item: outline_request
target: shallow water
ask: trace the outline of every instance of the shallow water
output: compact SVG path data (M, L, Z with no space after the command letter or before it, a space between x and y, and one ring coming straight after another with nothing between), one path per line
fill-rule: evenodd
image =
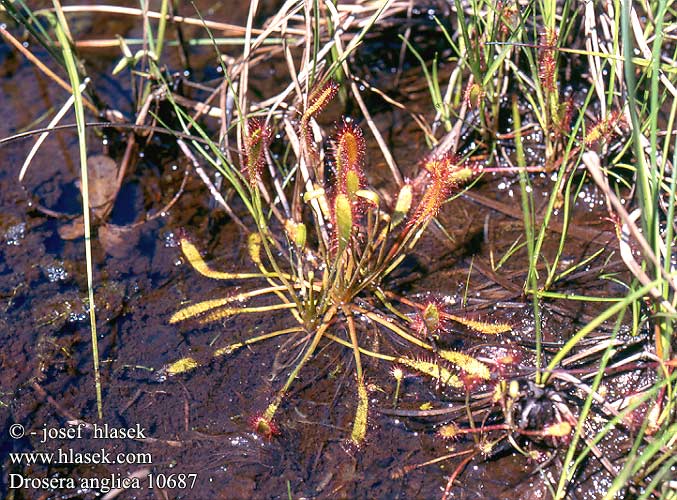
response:
M369 429L365 445L357 450L346 445L356 405L350 353L334 344L325 347L304 370L277 415L282 434L267 442L251 430L250 418L264 410L286 374L270 380L273 363L283 341L271 340L239 351L188 374L161 380L158 369L185 355L208 358L212 349L252 335L292 325L287 314L235 317L205 327L189 323L169 326L168 319L182 304L244 290L241 283L213 281L200 276L185 262L177 243L180 230L189 232L215 269L249 269L245 236L226 215L209 207L209 193L197 177L191 176L178 203L164 215L112 241L104 224L97 222L93 241L95 298L104 402L104 420L97 422L82 237L67 237L80 208L76 137L69 131L50 136L34 160L23 183L16 181L19 169L34 138L0 146L0 429L2 433L0 495L7 498L99 499L102 488L13 489L18 478L72 478L81 487L85 478L121 480L131 474L139 478L141 488L122 493L119 498L427 498L440 498L450 474L461 464L465 454L403 473L401 469L472 448L472 439L445 442L435 434L444 417L413 417L391 414L394 381L386 364L371 359L364 367L371 390ZM393 278L393 288L412 297L446 296L457 312L512 324L513 332L496 340L453 330L440 343L472 353L512 348L524 353L520 374L529 374L534 332L530 301L522 296L527 251L522 247L498 272L491 264L524 236L516 177L487 176L468 195L446 205L438 219L453 238L450 242L439 230L432 230ZM127 175L108 221L125 226L161 209L179 189L185 166L171 142L156 136ZM547 498L546 478L558 474L547 464L540 473L522 456L509 449L487 459L479 455L464 468L452 491L453 498ZM63 93L5 45L0 45L1 138L45 123L34 121L66 99ZM599 220L605 213L593 188L586 186L575 208L575 220L562 258L571 263L615 243L610 222ZM562 301L543 305L544 342L558 343L565 339L602 307ZM389 131L396 158L419 158L427 147L404 112L385 110L374 116L381 129ZM108 76L119 55L114 51L83 52L95 75L95 87L104 99L129 114L129 86ZM439 391L423 377L407 376L404 381L398 409L416 411L427 401L438 407L463 408L465 394ZM138 462L133 464L13 464L15 453L68 451L91 453L103 450ZM621 271L617 258L605 252L590 263L588 273L562 284L558 291L617 295L622 292L613 282L596 279L602 272ZM66 429L73 419L114 429L141 428L148 439L95 439L94 430L83 426L78 438L43 439L43 429ZM128 19L83 16L77 27L81 33L138 35L138 26ZM111 131L105 138L92 131L88 136L92 152L121 155L120 137ZM595 498L600 490L597 463L585 471L589 478L570 498ZM218 73L204 50L194 55L194 78L207 80ZM381 185L386 171L373 144L369 144L372 182ZM553 182L547 174L533 178L535 199L545 203ZM210 16L242 24L247 13L222 6ZM368 324L361 332L369 342L395 343ZM544 246L544 255L551 259L558 246L557 232ZM411 106L432 111L423 93ZM7 438L18 423L24 427L24 437ZM175 479L195 480L190 486L164 482L171 475ZM415 160L401 165L410 176L417 172ZM619 390L638 382L624 379ZM416 76L419 70L409 67L407 75Z

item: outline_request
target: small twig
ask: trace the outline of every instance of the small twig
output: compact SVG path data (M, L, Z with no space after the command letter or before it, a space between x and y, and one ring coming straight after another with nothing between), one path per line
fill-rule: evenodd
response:
M84 6L75 5L62 7L63 12L68 13L90 13L94 12L114 14L134 16L140 16L144 14L144 10L137 8L122 7L111 5L90 5ZM246 29L241 26L232 24L175 15L167 15L167 20L171 22L204 27L215 30L224 31L233 31L239 33L244 33ZM145 14L148 18L157 19L161 19L161 13L154 11L146 11ZM303 35L303 30L292 30L295 35ZM257 35L264 32L256 29L251 31ZM275 29L270 30L275 32ZM51 11L53 9L46 9Z
M206 139L178 131L168 129L163 127L144 125L138 125L129 123L107 122L86 122L85 126L91 128L114 128L136 130L151 131L164 134L205 144L210 143ZM47 132L63 130L71 130L77 128L77 124L66 124L64 125L58 125L51 128L45 127L15 134L11 136L0 139L0 147L8 143L21 139Z
M27 156L21 169L19 175L19 182L22 182L26 172L32 160L42 144L49 134L56 126L66 113L70 110L74 103L74 97L72 94L67 100L59 111L48 124L47 129L49 131L42 132ZM89 82L87 77L80 86L80 92L83 92Z
M216 188L207 174L201 166L186 143L179 139L177 143L182 151L191 162L195 170L207 187L213 197L224 209L235 223L248 235L249 230L241 220L233 211L221 194Z
M184 175L180 186L178 190L171 200L162 208L153 215L147 215L145 221L141 221L133 225L135 226L142 224L156 219L156 218L164 216L174 205L182 195L188 180L189 176L189 170L187 167L184 171Z
M467 458L471 459L476 455L475 449L471 449L458 452L456 452L445 455L420 463L406 466L394 471L391 475L391 479L398 479L411 472L414 470L438 463L455 457L466 455L471 453L474 454Z
M471 455L464 459L454 471L450 477L445 488L442 498L442 500L446 500L450 496L454 481L471 460L476 456L476 453Z
M184 393L183 403L184 403L183 407L184 411L184 431L189 433L190 427L190 404L191 396L184 383L180 382L181 387Z
M139 387L132 396L125 404L120 407L119 414L121 415L125 413L144 393L145 392L143 388Z
M46 391L42 386L35 381L32 381L31 385L38 395L44 399L55 408L60 415L66 419L73 425L81 425L90 430L94 428L93 424L84 421L78 418L72 413L58 402L50 395Z

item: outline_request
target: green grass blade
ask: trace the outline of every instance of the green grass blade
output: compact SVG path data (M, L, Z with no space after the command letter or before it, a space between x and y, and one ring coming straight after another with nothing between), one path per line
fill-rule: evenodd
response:
M77 64L64 28L67 20L57 8L57 18L54 23L54 27L61 46L64 60L73 91L74 101L74 109L76 118L80 158L83 214L84 220L84 231L86 267L90 324L95 385L98 418L103 419L103 406L97 331L96 324L91 241L91 225L89 207L89 197L87 159L86 131L83 100L80 88L80 76L77 69Z

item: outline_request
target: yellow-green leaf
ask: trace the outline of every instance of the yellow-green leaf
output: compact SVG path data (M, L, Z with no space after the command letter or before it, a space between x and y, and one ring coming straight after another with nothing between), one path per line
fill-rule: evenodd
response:
M350 240L353 224L351 203L346 195L342 194L337 194L335 202L335 214L337 229L339 252L343 251Z
M400 190L392 218L391 226L395 227L403 221L407 215L411 207L413 195L411 185L405 184Z

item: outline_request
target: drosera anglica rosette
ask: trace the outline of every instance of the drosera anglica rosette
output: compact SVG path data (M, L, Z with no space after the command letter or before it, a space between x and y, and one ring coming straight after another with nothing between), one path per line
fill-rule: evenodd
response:
M181 248L189 264L202 275L209 278L252 283L251 287L230 295L185 305L170 318L170 324L191 320L203 324L244 314L289 313L294 323L293 327L264 333L231 343L214 351L212 358L233 354L242 347L277 337L292 336L296 339L286 344L302 346L286 379L263 412L251 420L255 430L269 439L277 434L276 415L304 366L310 361L323 343L331 342L351 350L354 361L353 387L356 404L350 442L359 447L365 441L369 419L369 401L364 372L369 369L384 370L383 361L394 367L405 367L436 380L453 390L463 390L466 377L487 381L490 371L482 362L460 352L445 350L432 357L436 349L429 335L423 335L413 318L401 312L383 289L384 280L414 248L421 234L450 195L479 172L472 164L460 161L452 154L428 158L422 164L427 173L428 183L417 204L410 184L401 185L393 208L385 207L378 193L369 187L365 171L366 141L362 130L353 121L343 120L332 139L335 176L323 186L302 181L300 198L309 203L321 196L332 206L329 210L293 210L294 215L275 223L267 218L278 214L277 210L263 211L271 197L265 195L266 183L261 173L273 128L258 119L249 119L244 137L244 176L251 189L237 191L252 195L252 201L244 200L256 223L248 238L248 251L251 270L239 272L217 271L205 262L196 246L183 235ZM301 120L301 149L298 160L316 158L315 144L310 144L310 121L327 105L338 89L335 83L329 82L311 93ZM365 348L373 343L366 330L397 336L412 353L381 352ZM428 330L435 330L447 322L459 320L434 304L416 305ZM202 364L190 356L170 364L165 370L166 375L178 375L198 368ZM365 329L358 326L357 316L361 321L373 324L377 328ZM482 331L481 322L465 324L468 329ZM362 366L365 358L382 362ZM310 168L321 168L316 162L307 162Z

